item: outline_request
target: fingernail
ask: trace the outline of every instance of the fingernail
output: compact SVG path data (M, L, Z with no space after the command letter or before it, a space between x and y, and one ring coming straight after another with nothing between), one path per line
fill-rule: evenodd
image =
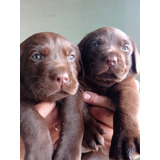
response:
M89 100L91 97L92 96L88 93L86 91L83 95L84 99Z

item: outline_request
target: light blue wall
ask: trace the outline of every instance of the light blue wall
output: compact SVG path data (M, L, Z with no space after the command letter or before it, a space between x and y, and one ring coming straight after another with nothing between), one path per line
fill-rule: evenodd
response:
M136 43L139 50L140 46L139 34L140 26L140 0L20 0L20 22L21 26L20 37L21 42L31 35L37 32L48 31L59 33L71 41L77 44L87 33L101 27L107 26L111 26L116 27L122 30L132 37Z

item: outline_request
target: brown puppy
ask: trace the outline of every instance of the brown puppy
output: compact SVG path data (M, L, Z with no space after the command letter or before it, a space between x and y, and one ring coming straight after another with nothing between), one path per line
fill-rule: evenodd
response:
M34 108L34 105L42 101L51 102L56 101L61 102L62 128L61 134L59 142L58 148L55 153L53 159L60 160L80 160L81 154L81 144L83 132L83 125L82 121L81 108L79 108L76 101L73 102L72 98L79 99L71 95L79 96L76 94L79 84L77 80L78 73L80 70L80 66L79 62L80 56L79 52L78 47L73 44L67 40L63 37L55 33L47 32L34 34L24 41L20 46L20 51L21 55L20 60L20 71L21 91L20 122L20 126L21 136L24 142L26 154L25 155L25 160L51 160L53 153L53 147L50 135L46 124L44 120L38 113Z
M78 45L81 52L82 59L85 75L85 82L87 89L96 92L101 95L105 95L110 98L112 103L116 106L114 116L114 132L111 145L109 157L118 160L122 159L126 160L130 160L132 155L133 150L140 153L140 133L138 128L137 115L138 110L139 106L139 94L136 89L134 85L134 78L138 71L137 62L138 52L134 43L129 36L124 33L118 29L114 28L105 28L101 28L86 35ZM84 117L85 123L85 133L84 133L85 147L96 149L95 144L100 144L97 140L102 135L98 135L96 131L92 129L92 125L89 125L89 121ZM93 139L89 138L87 137L93 137Z

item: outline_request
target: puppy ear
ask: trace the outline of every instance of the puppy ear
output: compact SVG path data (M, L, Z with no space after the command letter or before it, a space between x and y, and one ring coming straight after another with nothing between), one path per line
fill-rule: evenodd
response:
M82 52L83 46L82 47L80 42L77 46L78 46L79 52L79 65L80 69L79 73L79 77L84 77L84 73L82 59L82 54L83 50ZM81 46L81 50L80 48Z
M79 42L78 46L81 53L81 56L83 52L85 47L84 48L86 37L85 37Z
M26 39L25 41L23 41L20 45L20 56L22 56L23 52L24 52L27 41Z
M33 35L29 37L23 41L20 45L20 56L22 56L22 55L25 51L28 46L28 45L32 43L32 37L35 35Z
M24 46L22 42L20 45L20 57L22 55Z
M132 55L132 69L133 73L138 74L139 74L140 70L139 72L139 53L135 43L134 43L132 39L133 52Z
M77 46L78 46L80 53L81 57L80 62L81 70L79 74L80 77L84 77L85 73L84 72L84 68L82 60L84 56L85 48L86 37L84 37L79 43Z

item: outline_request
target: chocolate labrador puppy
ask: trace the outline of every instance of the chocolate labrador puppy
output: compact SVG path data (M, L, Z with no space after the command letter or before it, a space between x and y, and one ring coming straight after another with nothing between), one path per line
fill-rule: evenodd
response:
M85 74L85 78L84 82L87 86L87 90L93 91L101 95L105 95L111 99L111 104L113 103L115 107L114 118L114 131L111 144L110 150L109 157L118 160L130 160L132 156L133 151L140 153L140 134L138 126L137 118L137 114L139 106L139 94L134 84L134 79L136 74L138 74L138 52L134 42L130 37L123 32L118 29L114 28L109 28L101 28L90 33L84 37L78 45L80 50ZM97 133L97 131L93 127L95 125L90 125L88 120L88 116L84 116L85 125L84 140L84 146L89 148L96 149L96 144L102 144L102 134ZM101 142L98 140L101 139Z
M25 160L49 160L53 159L58 160L80 160L81 154L81 144L83 133L83 123L80 106L82 106L81 102L77 102L79 98L75 97L80 93L74 94L77 92L79 85L77 78L80 68L79 59L80 61L80 54L77 46L73 44L60 35L55 33L47 32L39 33L33 35L24 41L20 46L20 96L21 100L20 104L20 128L21 136L23 140L25 147ZM59 143L57 150L54 153L53 151L53 147L49 131L44 119L42 118L34 108L36 104L43 101L44 102L51 102L56 101L61 105L62 127ZM55 154L52 158L53 153Z

